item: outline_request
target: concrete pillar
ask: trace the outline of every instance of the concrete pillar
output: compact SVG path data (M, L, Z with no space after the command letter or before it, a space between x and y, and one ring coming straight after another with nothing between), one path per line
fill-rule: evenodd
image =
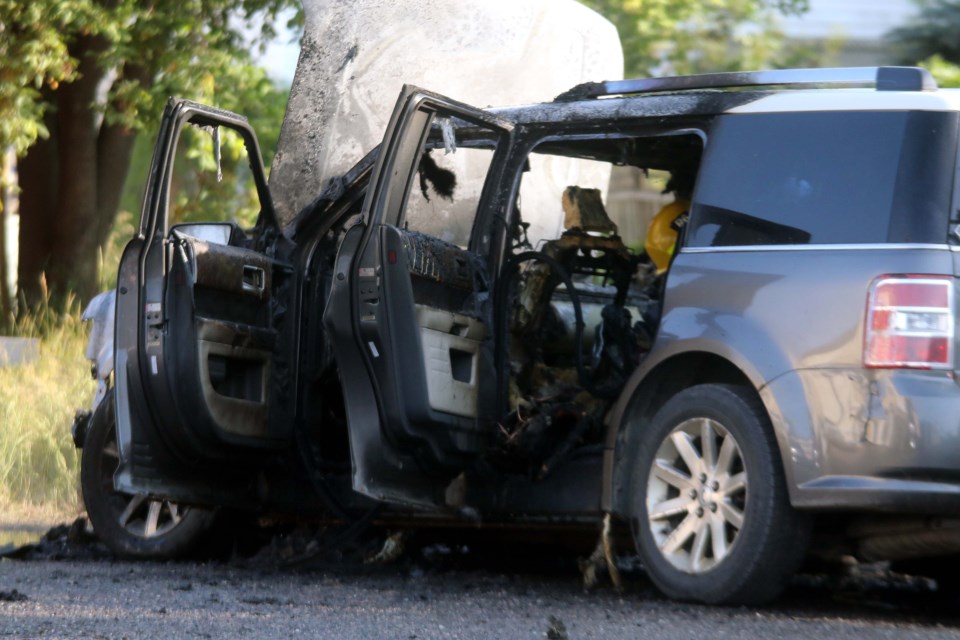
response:
M318 195L329 178L342 174L380 141L403 83L413 84L480 107L546 101L581 81L622 78L622 51L614 25L574 0L304 0L306 23L301 53L271 174L271 189L281 219L289 219Z

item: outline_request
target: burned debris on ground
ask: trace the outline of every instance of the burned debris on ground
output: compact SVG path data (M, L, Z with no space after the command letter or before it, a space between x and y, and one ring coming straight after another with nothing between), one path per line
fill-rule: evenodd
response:
M233 534L216 549L207 548L208 555L193 558L264 574L302 573L346 576L378 576L405 580L462 579L467 590L475 579L494 579L522 583L527 580L564 582L597 595L616 593L641 600L661 598L650 585L635 555L617 555L614 566L622 581L622 589L615 589L601 545L590 557L583 548L555 547L535 535L493 536L468 530L387 529L376 526L329 525L307 522L249 521L246 526L233 526ZM800 575L773 609L804 617L854 611L859 614L945 620L955 618L955 593L928 578L897 573L886 562L863 565L852 562L831 567L817 566ZM119 559L92 536L83 518L50 529L38 543L0 553L5 561L115 561ZM0 584L0 602L24 602L29 596ZM565 638L562 619L548 619L548 631ZM190 591L194 586L187 581L174 589ZM586 584L589 574L596 582Z
M25 602L30 598L16 589L13 589L8 591L4 590L0 590L0 602Z
M105 560L113 558L114 554L101 542L96 538L86 518L81 517L68 524L60 524L49 529L37 543L0 548L0 559L33 560Z

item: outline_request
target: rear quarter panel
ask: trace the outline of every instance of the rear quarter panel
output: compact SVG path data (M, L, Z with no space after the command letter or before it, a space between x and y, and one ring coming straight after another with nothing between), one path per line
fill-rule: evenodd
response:
M904 459L916 457L916 436L896 424L911 408L900 406L882 438L870 420L877 415L878 391L890 373L862 368L863 332L868 288L875 277L885 274L954 274L954 257L946 246L867 245L857 246L804 246L681 250L670 269L665 294L662 321L651 352L631 378L609 418L614 430L629 421L629 401L658 365L679 354L695 351L720 355L741 370L761 396L770 417L782 455L792 499L799 505L804 500L801 486L828 474L881 474ZM926 372L943 391L945 384L960 397L950 372ZM960 410L952 424L935 428L960 433Z

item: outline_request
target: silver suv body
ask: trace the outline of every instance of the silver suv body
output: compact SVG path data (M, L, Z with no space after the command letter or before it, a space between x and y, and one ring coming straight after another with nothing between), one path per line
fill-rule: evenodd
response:
M402 93L382 144L288 223L275 219L252 132L241 117L176 100L165 112L139 233L123 254L116 300L115 372L98 369L109 399L76 426L84 451L85 493L95 525L120 552L147 555L180 552L203 526L204 505L306 512L350 521L375 508L425 524L463 520L501 525L597 528L606 515L629 530L652 580L670 596L709 602L759 602L775 596L804 557L812 534L816 550L891 561L960 552L960 528L950 524L960 505L960 390L956 382L957 160L959 93L939 89L921 69L884 68L764 72L586 84L544 104L481 110L411 87ZM174 223L168 207L176 139L187 124L233 129L246 141L262 209L257 225ZM671 246L658 246L626 204L648 198L651 185L677 193ZM601 197L612 167L629 167L647 188ZM112 433L120 460L104 461Z

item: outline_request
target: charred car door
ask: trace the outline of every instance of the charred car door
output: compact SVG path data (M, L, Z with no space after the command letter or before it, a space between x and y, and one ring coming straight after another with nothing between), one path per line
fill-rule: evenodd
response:
M449 484L489 443L495 420L495 372L493 366L491 256L493 218L501 206L498 184L511 137L512 123L487 113L413 87L405 87L388 126L363 205L363 221L345 235L336 258L334 283L324 317L340 373L348 419L355 490L381 500L424 506L450 505Z
M171 100L165 109L145 193L140 232L125 249L119 270L116 345L117 430L121 461L114 483L119 490L130 493L145 493L189 503L247 504L254 492L254 475L268 452L288 443L291 435L283 422L273 427L269 419L273 353L276 341L277 283L289 274L289 268L271 256L273 239L279 238L257 140L245 117L186 101ZM250 163L236 162L235 169L246 176L259 208L254 229L245 232L237 222L178 221L184 208L196 205L203 196L198 189L175 198L185 182L199 179L174 170L174 161L186 156L180 134L200 128L212 143L216 166L205 178L214 187L221 182L221 144L229 134L239 157ZM205 211L216 219L233 218L237 211L223 211L241 189L229 186L213 190Z

